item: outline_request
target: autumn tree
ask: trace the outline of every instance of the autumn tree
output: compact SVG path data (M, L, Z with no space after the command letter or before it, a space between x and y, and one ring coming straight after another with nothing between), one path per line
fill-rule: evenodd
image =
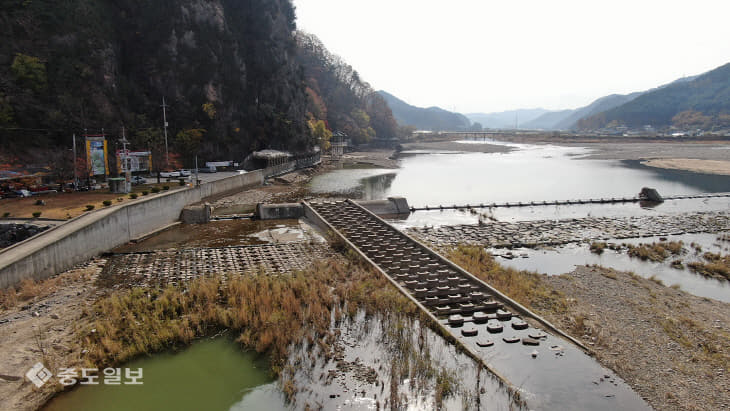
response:
M324 119L331 130L339 130L345 132L356 143L367 143L376 136L393 137L398 135L398 126L386 102L362 79L357 71L340 57L329 52L317 36L299 31L297 35L299 61L303 67L308 90L309 104L308 110L315 119Z
M45 64L38 58L20 53L17 53L11 66L11 70L17 81L27 87L35 91L40 91L46 88L47 84L47 77Z
M320 146L321 150L324 151L328 150L330 147L330 142L332 135L332 131L328 130L323 120L311 120L309 124L313 136Z
M47 150L44 156L47 160L50 171L50 174L53 179L53 181L59 184L59 191L63 191L63 184L67 181L73 179L74 175L75 160L71 150L58 149L58 150Z
M215 119L217 113L215 105L211 102L207 102L202 105L202 109L206 116L211 120Z

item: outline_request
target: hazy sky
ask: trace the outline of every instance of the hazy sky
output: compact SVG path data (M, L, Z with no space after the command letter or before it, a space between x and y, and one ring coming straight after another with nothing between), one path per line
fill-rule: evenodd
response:
M297 9L298 27L318 36L330 51L344 58L377 90L383 89L417 106L436 106L465 113L540 107L551 109L576 108L604 95L649 89L685 76L698 74L730 62L730 0L655 1L651 0L582 0L578 1L512 0L293 0Z

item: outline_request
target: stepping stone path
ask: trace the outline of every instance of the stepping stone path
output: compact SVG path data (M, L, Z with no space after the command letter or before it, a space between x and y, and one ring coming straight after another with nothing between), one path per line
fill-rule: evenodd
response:
M506 222L490 222L483 225L463 225L443 226L436 228L413 228L408 231L420 239L437 246L468 244L499 248L550 246L579 242L602 241L609 240L691 233L715 233L730 230L730 211L708 211L665 215L622 217L613 218L603 217L590 217L573 219Z
M515 358L512 354L528 356L532 349L517 343L523 339L525 345L540 345L540 340L527 335L541 332L531 328L525 320L540 322L539 318L535 317L479 280L457 268L450 262L368 211L352 200L305 203L306 214L323 229L335 231L335 242L343 239L375 266L405 294L418 303L448 333L491 370L499 370L500 379L508 383L519 382L528 391L543 398L545 409L559 409L565 399L552 401L554 392L577 392L586 390L585 378L570 378L566 389L566 379L556 378L555 365L544 361L532 361L529 370L524 367L491 368L497 363ZM433 239L453 243L463 242L467 233L480 241L494 235L476 226L460 226L455 229L433 230L427 230ZM572 373L591 375L604 370L595 360L572 345L570 349L577 366L571 369ZM604 395L581 398L585 409L608 409ZM627 388L632 399L630 409L647 409L640 397ZM564 336L551 335L546 337L545 345L553 345L557 342L568 344ZM510 328L510 335L492 341L489 334L501 333L512 324L518 325ZM515 229L530 231L516 224L508 234L513 235ZM576 223L572 222L560 228L568 231ZM590 229L592 221L585 221L586 229ZM561 332L543 324L556 334ZM530 316L522 319L518 312ZM607 404L614 410L618 404ZM481 350L485 347L494 347L487 350Z

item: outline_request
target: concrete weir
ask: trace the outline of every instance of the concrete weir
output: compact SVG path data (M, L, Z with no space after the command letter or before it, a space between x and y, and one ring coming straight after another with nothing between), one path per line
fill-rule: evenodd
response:
M626 409L638 410L650 408L630 387L611 371L603 367L590 356L587 348L540 317L406 234L399 231L360 204L348 201L303 203L305 216L325 231L331 232L373 266L432 319L446 335L451 336L471 357L480 362L524 399L531 409L577 409L603 410Z

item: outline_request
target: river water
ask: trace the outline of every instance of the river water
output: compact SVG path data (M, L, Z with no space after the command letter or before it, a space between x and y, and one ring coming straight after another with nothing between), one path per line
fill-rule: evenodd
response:
M616 197L632 197L644 186L655 188L664 195L672 195L730 191L730 177L649 168L636 161L598 160L584 158L591 152L587 148L499 143L509 145L514 150L506 153L421 152L401 154L400 169L342 169L315 177L310 188L314 192L368 199L379 199L394 195L405 196L411 206L425 206ZM144 368L144 386L91 385L78 387L55 398L45 406L44 410L151 410L174 409L247 410L264 409L272 411L287 409L283 395L269 373L266 361L254 354L242 352L239 345L224 337L202 340L180 352L159 354L129 362L123 368ZM569 272L575 264L595 263L633 271L644 276L656 275L668 285L678 284L688 292L725 301L730 301L729 284L702 278L686 271L669 268L667 264L640 262L607 250L602 256L592 255L584 245L569 245L548 250L513 250L514 254L527 256L500 261L506 265L551 274ZM266 243L278 236L300 236L299 232L289 233L296 223L266 223L221 222L212 224L202 233L197 226L180 227L124 251L147 251L189 244L206 247L248 243ZM624 216L704 210L730 210L730 199L670 200L655 208L642 208L637 203L604 205L529 207L490 210L492 217L502 221L575 218L586 216ZM400 228L428 225L455 224L477 224L477 215L462 211L418 211L403 220L392 222ZM376 335L371 330L353 339L364 345L346 355L363 359L368 351L382 356L381 337L371 341L363 335ZM511 409L510 401L496 385L486 391L496 409ZM703 244L706 250L720 251L712 234L677 239ZM353 399L368 399L368 403L347 405L357 409L375 409L374 401L362 395ZM313 391L327 391L327 386L318 387L317 373L308 384ZM439 336L432 336L435 347L446 343ZM297 380L304 380L308 372L302 369L297 375ZM369 395L383 394L381 388L373 387ZM465 359L459 369L470 371ZM452 345L436 351L447 353ZM447 405L457 407L460 398ZM470 374L464 381L476 378ZM458 358L456 353L447 356Z
M410 205L418 207L427 206L554 200L564 200L607 197L634 197L644 186L656 188L664 196L730 190L730 177L660 169L643 166L637 161L601 160L584 158L591 153L590 148L500 143L511 146L514 150L506 153L422 152L401 152L400 169L343 169L315 177L310 185L313 192L344 193L362 192L362 199L377 199L395 195L407 197ZM460 142L465 145L478 142Z
M509 146L513 150L505 153L439 152L422 151L401 153L398 169L343 169L315 177L311 183L311 191L367 199L380 199L392 196L403 196L415 207L582 199L624 197L633 197L644 187L656 188L663 196L730 191L730 176L697 173L648 167L637 160L602 160L587 158L592 152L590 148L568 146L518 144L493 141L462 141L461 145L490 143ZM629 270L645 277L656 276L668 286L676 284L689 293L730 302L730 284L726 281L705 278L686 270L677 270L664 263L643 262L609 250L600 256L591 253L586 245L568 245L561 247L537 250L523 249L514 251L525 258L499 259L504 265L554 275L568 272L579 264L597 264L621 270ZM654 207L643 207L638 203L599 204L497 208L479 210L500 221L549 220L588 217L622 217L646 215L666 215L694 211L730 211L730 198L710 198L705 199L670 200ZM478 223L479 214L460 210L412 212L406 219L391 221L398 228ZM673 236L669 240L699 243L705 251L726 252L727 245L717 243L715 234ZM644 238L640 242L649 243L660 239ZM618 239L617 243L632 242Z
M184 410L246 410L263 409L274 411L287 409L284 398L270 374L267 361L255 353L243 352L240 345L225 337L207 338L197 342L181 352L156 354L151 357L138 359L123 365L122 370L143 368L142 385L108 385L104 384L80 386L51 400L43 409L47 411L73 411Z

